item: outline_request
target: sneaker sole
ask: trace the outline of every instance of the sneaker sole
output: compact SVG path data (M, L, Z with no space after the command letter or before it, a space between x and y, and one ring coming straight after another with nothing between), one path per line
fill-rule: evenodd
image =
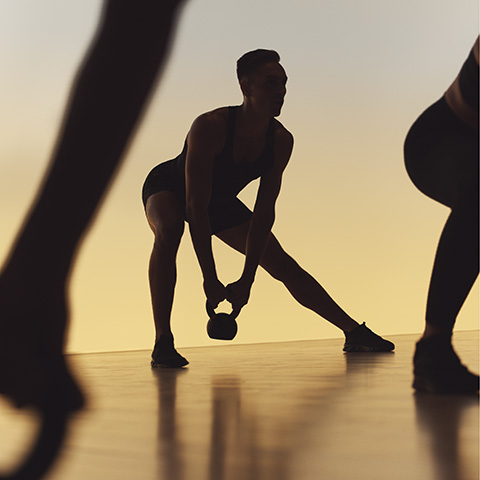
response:
M395 349L394 348L388 349L384 349L380 348L370 347L359 345L346 345L343 347L343 351L348 353L363 352L391 352Z
M187 365L188 365L189 362L187 361L186 363L175 365L160 363L158 363L153 360L150 363L151 367L154 368L160 368L164 369L173 368L182 368Z

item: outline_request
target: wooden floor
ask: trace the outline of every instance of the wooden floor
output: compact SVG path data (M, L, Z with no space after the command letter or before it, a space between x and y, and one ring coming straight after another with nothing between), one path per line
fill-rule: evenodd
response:
M224 345L180 350L192 363L186 370L153 370L149 368L149 351L80 355L71 356L71 362L89 393L90 407L75 418L61 454L47 478L52 480L318 480L354 479L359 480L478 480L479 438L478 397L415 395L411 387L411 361L416 335L391 337L397 346L394 354L342 354L342 340L329 340L253 345ZM28 445L28 440L36 427L33 417L26 412L13 410L4 401L0 406L0 472L14 464ZM478 373L478 331L455 334L456 348L465 364Z

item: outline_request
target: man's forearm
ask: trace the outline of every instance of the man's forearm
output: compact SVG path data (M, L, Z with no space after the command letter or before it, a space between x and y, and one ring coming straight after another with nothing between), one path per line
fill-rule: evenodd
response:
M206 209L192 211L191 210L187 213L191 238L204 279L204 280L215 279L217 278L216 269L212 250L210 224L208 214Z

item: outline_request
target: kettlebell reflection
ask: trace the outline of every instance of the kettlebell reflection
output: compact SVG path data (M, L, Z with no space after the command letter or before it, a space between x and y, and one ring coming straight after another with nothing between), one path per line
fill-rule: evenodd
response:
M242 403L242 386L240 378L234 375L224 375L214 376L209 379L210 388L201 381L198 385L189 384L192 379L186 370L160 369L154 372L158 379L159 396L158 443L158 479L183 480L192 478L210 480L254 480L262 478L285 480L289 455L282 455L278 458L266 458L258 423L258 412L249 404ZM181 393L184 389L198 391L198 396L187 398ZM190 413L188 417L183 416L181 411ZM198 415L192 415L192 411L197 411ZM203 447L199 449L199 438Z
M283 480L290 478L288 474L289 470L288 466L290 458L288 450L282 448L274 454L265 455L265 447L269 443L261 434L259 422L261 418L260 413L241 399L247 396L244 391L242 397L241 383L239 378L232 376L219 376L212 379L212 416L209 473L208 480L266 480L270 479ZM272 445L268 446L270 453L275 450Z

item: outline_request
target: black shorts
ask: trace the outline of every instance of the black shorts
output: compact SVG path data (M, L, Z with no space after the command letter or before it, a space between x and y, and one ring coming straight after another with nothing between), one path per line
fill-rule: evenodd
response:
M177 195L183 207L184 215L186 221L185 202L186 194L184 180L178 178L174 161L167 161L155 167L148 175L144 183L142 191L142 200L145 208L147 200L151 195L164 191L171 191ZM252 211L240 200L236 197L232 197L215 200L208 207L211 230L211 234L215 234L249 221L252 215Z

